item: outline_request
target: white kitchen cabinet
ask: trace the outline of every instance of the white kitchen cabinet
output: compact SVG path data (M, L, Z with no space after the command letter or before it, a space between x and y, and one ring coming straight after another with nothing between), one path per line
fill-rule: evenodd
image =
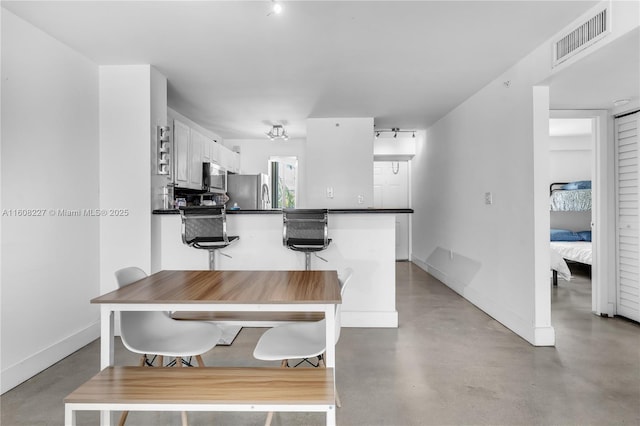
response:
M177 120L174 120L174 174L175 178L174 182L176 187L181 188L202 189L202 167L205 145L211 140L196 130Z
M174 156L173 160L174 164L174 182L176 187L188 188L189 183L189 171L190 167L189 160L190 128L186 125L174 119L173 127L174 141Z
M221 165L220 158L220 151L221 145L215 141L212 141L212 143L210 147L210 161L215 163Z
M227 170L234 173L238 173L240 169L239 164L240 166L239 154L231 150L226 147L221 145L219 148L219 164Z
M211 139L207 138L203 141L203 151L202 158L203 162L211 162L211 146L213 142Z
M202 189L203 149L208 140L206 137L194 129L191 129L191 135L189 156L190 160L189 175L189 183L188 187L194 189Z
M229 154L229 150L225 147L224 146L220 146L219 153L219 164L223 167L229 171L231 171L229 168L230 158Z
M202 189L202 177L203 162L212 162L220 165L229 171L239 173L239 155L207 136L199 130L174 118L173 122L174 142L174 183L177 188Z

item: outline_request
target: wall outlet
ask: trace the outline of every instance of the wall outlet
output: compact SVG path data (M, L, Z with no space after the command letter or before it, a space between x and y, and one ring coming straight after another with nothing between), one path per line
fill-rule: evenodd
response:
M358 204L363 204L364 202L364 196L362 195L358 195L357 201L358 199Z
M334 196L334 194L333 187L327 187L326 190L326 197L329 198L333 198Z
M490 205L492 204L492 192L485 192L485 204Z

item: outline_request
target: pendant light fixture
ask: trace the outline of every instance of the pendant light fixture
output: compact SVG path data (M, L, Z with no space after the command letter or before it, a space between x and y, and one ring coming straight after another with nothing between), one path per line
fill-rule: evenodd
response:
M266 134L269 138L271 140L279 139L288 140L288 135L284 127L283 126L278 124L279 125L272 125L272 129L268 132Z

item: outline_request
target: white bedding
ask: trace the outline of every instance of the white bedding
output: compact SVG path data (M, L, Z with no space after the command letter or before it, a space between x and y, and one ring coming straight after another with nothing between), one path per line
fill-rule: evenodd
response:
M592 264L592 243L584 241L567 242L561 241L553 241L551 244L551 249L559 254L564 259L590 265Z
M558 276L567 281L571 280L571 273L566 262L562 256L555 250L551 247L550 252L551 269L558 272Z

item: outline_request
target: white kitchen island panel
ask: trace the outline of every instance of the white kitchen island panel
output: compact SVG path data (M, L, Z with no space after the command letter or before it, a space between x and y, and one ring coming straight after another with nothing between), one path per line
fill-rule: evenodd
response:
M398 315L395 304L395 213L329 213L329 237L332 241L328 249L318 253L326 262L312 255L312 269L342 271L346 267L353 267L354 275L343 298L342 313L342 324L346 327L398 327ZM277 270L304 269L304 254L286 249L282 243L282 214L266 213L262 214L246 214L236 213L227 215L227 229L229 235L238 235L241 239L222 251L229 257L217 253L216 265L219 270ZM208 252L186 246L182 243L180 214L154 214L152 218L153 240L152 258L153 272L161 270L199 270L208 269Z

